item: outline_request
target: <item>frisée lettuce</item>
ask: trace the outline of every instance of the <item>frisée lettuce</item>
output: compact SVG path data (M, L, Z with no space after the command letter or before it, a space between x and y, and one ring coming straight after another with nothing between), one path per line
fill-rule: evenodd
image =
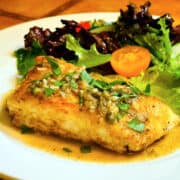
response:
M177 45L172 46L172 53L170 58L168 62L168 64L164 64L163 68L162 67L163 64L161 64L161 69L158 65L148 69L147 71L140 75L141 76L131 78L130 81L140 89L144 89L145 86L150 83L152 91L151 90L151 95L153 95L159 98L170 106L174 111L175 112L180 115L180 43L176 44Z

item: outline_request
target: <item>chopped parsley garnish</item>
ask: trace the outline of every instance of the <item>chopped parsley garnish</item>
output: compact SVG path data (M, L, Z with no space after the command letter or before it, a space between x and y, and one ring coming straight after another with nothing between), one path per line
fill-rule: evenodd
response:
M97 80L92 78L87 72L86 70L83 70L80 75L81 79L87 82L90 86L95 87L101 90L108 90L113 86L119 84L124 84L125 82L126 81L120 80L116 80L109 83L105 81L101 80Z
M66 147L63 147L62 150L68 153L71 153L72 151L72 150Z
M38 83L40 81L38 80L33 80L30 82L34 83Z
M71 88L73 89L77 89L78 87L78 85L74 79L71 79L70 84Z
M59 80L61 81L58 80L54 82L54 85L60 87L61 87L67 82L64 80Z
M41 78L43 79L47 79L52 76L52 73L48 73L44 74L45 75Z
M53 74L56 75L60 75L61 74L61 70L59 65L56 61L56 60L48 56L46 56L47 61L48 61L51 66Z
M66 74L66 77L70 78L71 80L75 74L76 76L76 71L72 71L74 72L70 72Z
M120 108L119 109L125 112L127 112L129 108L130 105L126 103L121 102L116 105Z
M125 83L123 80L116 80L108 83L108 82L101 80L96 80L94 79L92 80L90 85L97 88L101 90L108 90L112 88L114 86L118 84L121 85Z
M32 86L31 88L30 86L30 90L31 94L35 94L37 87Z
M128 127L136 131L141 133L142 132L143 132L145 127L144 123L140 121L136 116L135 118L134 118L130 121L128 123Z
M50 88L46 88L45 87L44 92L46 96L52 96L50 95L54 94L55 90L54 92L54 89Z
M97 80L93 78L88 74L86 70L83 70L80 75L81 79L87 82L90 86L94 88L98 88L98 89L103 91L105 90L109 90L114 86L119 84L120 85L125 85L125 84L129 86L134 93L135 94L125 94L120 97L122 98L131 98L136 96L136 94L140 94L141 92L138 88L134 86L127 83L126 81L122 80L116 80L111 82L107 82L102 80ZM114 91L114 96L117 96L121 93L115 92Z
M116 116L118 122L120 119L122 119L123 115L123 114L118 113Z
M59 92L60 96L63 96L68 93L72 93L80 99L78 103L81 110L83 104L88 111L93 112L97 111L104 117L107 122L111 124L117 122L127 113L131 103L131 99L136 98L139 93L144 94L139 89L127 82L123 80L117 80L110 82L93 78L86 70L74 71L62 75L60 78L56 76L50 76L47 75L47 80L42 79L38 81L37 85L37 93L36 92L36 86L31 86L31 90L34 95L42 92L48 97ZM82 81L86 81L85 85ZM51 59L53 62L55 61Z
M27 134L34 133L34 132L33 128L31 128L25 125L21 125L20 130L21 128L21 133L23 134Z
M91 151L91 146L89 145L82 145L80 148L81 153L90 153Z
M111 95L115 96L119 96L121 94L119 92L115 91L111 93L113 94Z

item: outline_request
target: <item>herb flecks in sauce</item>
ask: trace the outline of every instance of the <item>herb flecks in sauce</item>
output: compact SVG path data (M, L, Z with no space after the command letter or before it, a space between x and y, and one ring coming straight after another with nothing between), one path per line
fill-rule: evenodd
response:
M91 151L92 150L90 145L82 145L80 148L81 153L90 153Z
M29 134L34 133L34 132L33 128L31 128L25 125L21 125L20 130L21 128L21 133L24 134Z
M128 123L128 127L136 131L141 133L142 132L143 132L145 127L143 122L142 122L136 117L134 118L130 121Z
M46 98L51 96L56 95L60 96L64 98L68 95L72 94L78 97L78 102L80 110L86 110L90 112L97 112L102 117L109 123L113 123L118 122L124 115L128 113L130 107L133 99L137 97L138 95L143 94L139 89L125 81L121 80L116 80L111 82L107 82L101 79L101 80L93 78L83 67L67 73L63 73L60 69L61 69L55 60L51 59L53 61L48 61L52 70L52 73L48 73L47 75L43 75L42 79L32 81L30 87L32 94ZM149 93L149 87L145 90ZM56 73L53 73L56 68ZM57 72L61 72L62 73L57 73Z
M62 150L68 153L71 153L72 151L72 150L66 147L63 147Z

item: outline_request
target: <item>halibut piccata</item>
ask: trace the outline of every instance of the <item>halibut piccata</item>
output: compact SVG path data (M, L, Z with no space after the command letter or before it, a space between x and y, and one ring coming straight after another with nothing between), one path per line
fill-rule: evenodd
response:
M152 96L143 94L129 84L119 80L107 82L89 75L85 68L75 66L62 60L58 60L52 57L46 56L40 56L36 58L35 67L28 73L26 77L7 100L7 108L9 113L12 118L12 124L17 127L24 125L34 129L34 131L38 131L47 134L53 134L68 138L79 140L85 143L95 143L106 148L120 153L129 152L134 152L143 150L166 134L171 129L179 123L179 118L172 112L170 108L158 99Z

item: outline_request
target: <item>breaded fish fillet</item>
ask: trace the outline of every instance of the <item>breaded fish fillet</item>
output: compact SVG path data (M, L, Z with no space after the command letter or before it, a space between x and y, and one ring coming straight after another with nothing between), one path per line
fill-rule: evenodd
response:
M84 105L80 103L79 94L77 96L77 85L74 81L70 81L72 86L72 91L62 84L66 85L62 79L68 79L65 74L74 72L75 70L80 71L80 68L61 60L56 61L59 65L63 74L58 87L52 86L52 82L48 87L48 82L55 81L51 79L48 81L41 78L46 76L52 72L52 64L49 65L46 57L41 56L36 59L36 65L28 74L23 82L7 100L7 108L12 118L12 124L18 127L25 125L32 128L36 131L40 131L47 134L54 134L65 137L79 140L87 143L91 142L96 143L108 149L121 153L129 151L139 151L144 149L158 139L167 134L169 130L179 123L179 118L173 113L169 107L156 98L151 96L139 95L131 99L128 110L120 119L109 123L105 118L104 114L98 109L100 103L97 99L96 105L94 109L87 109L92 106L83 107L87 103L92 102L90 101L84 102ZM36 94L34 92L34 85L31 84L35 82L39 83ZM52 89L58 91L64 87L65 89L59 93L55 93ZM41 83L45 85L46 91L42 90ZM110 107L111 116L113 111L112 109L113 103ZM125 109L127 110L127 103L124 105ZM41 79L40 83L36 81ZM81 80L81 85L84 83ZM123 110L122 106L119 107Z

